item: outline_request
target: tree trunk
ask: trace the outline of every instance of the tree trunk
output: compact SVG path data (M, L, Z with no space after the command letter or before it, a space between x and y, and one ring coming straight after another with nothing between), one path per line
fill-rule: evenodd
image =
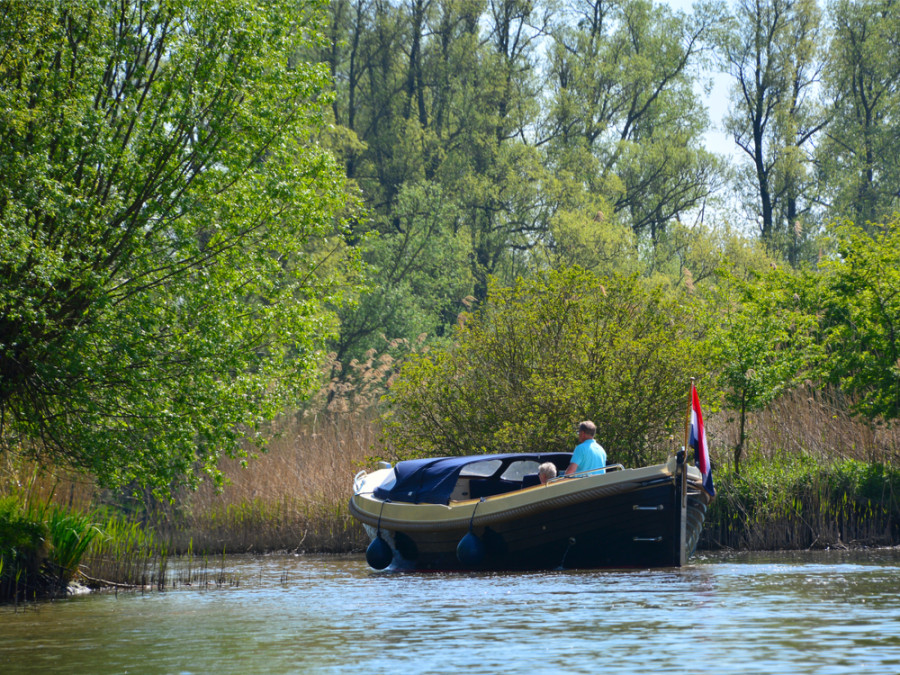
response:
M746 397L742 395L740 415L740 425L739 438L734 450L734 456L735 476L740 477L740 460L742 455L745 438L746 403Z

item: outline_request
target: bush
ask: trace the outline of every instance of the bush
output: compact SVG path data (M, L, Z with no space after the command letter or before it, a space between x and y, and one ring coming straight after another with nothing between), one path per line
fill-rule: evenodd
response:
M578 421L591 418L599 428L598 438L608 451L611 461L638 464L654 461L675 448L682 436L690 376L701 376L707 368L702 343L690 329L689 308L641 285L636 278L600 279L577 268L550 272L520 281L512 288L492 287L486 304L457 328L452 346L415 357L403 368L387 395L392 408L384 419L386 445L398 456L516 451L571 451Z
M40 570L46 558L47 527L43 522L35 520L22 510L15 498L8 497L0 499L0 601L24 596L28 587L37 584Z

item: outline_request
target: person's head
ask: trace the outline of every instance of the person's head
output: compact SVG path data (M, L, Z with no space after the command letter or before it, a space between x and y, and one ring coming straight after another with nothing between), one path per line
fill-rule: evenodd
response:
M596 426L591 420L585 420L579 424L578 431L579 440L583 440L594 438L596 432Z
M555 465L549 461L540 465L538 471L539 480L541 484L545 484L550 480L557 476L557 470Z

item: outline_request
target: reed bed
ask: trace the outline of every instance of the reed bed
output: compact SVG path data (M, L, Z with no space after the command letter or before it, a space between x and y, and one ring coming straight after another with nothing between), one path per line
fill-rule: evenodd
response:
M292 418L282 425L267 452L251 460L245 468L239 460L226 460L221 466L228 480L225 488L218 494L207 484L195 493L181 495L176 512L158 519L158 531L166 533L174 551L183 552L190 541L196 551L260 552L278 550L306 552L335 553L362 550L368 542L360 525L349 515L348 508L352 477L365 466L369 457L378 452L377 427L373 421L362 416L331 415Z
M168 544L158 540L154 532L120 516L112 516L100 528L102 533L89 550L82 562L82 573L90 586L127 587L164 586L169 558Z
M332 413L288 416L275 431L267 452L246 462L226 459L221 466L228 480L221 493L206 484L197 492L178 493L174 502L141 506L100 490L84 477L43 473L31 466L0 466L4 483L26 504L56 504L91 516L100 533L85 550L80 570L90 585L118 588L160 588L184 585L224 585L240 583L224 572L225 553L285 551L312 553L339 553L365 550L368 541L362 527L347 513L352 477L382 452L375 415ZM706 420L718 494L711 507L700 548L790 549L897 544L900 540L900 480L897 467L900 432L895 426L860 421L848 413L846 401L828 391L800 390L778 400L765 411L750 415L740 477L733 468L733 448L737 440L737 420L730 411L709 412Z
M224 550L220 556L195 555L191 543L183 554L171 555L169 544L157 536L154 532L120 516L112 516L100 529L101 534L95 540L82 560L81 569L81 578L89 587L110 589L145 590L154 588L162 590L183 586L218 587L239 585L240 578L226 572Z
M717 549L782 550L840 548L870 546L891 546L900 541L900 470L879 462L865 463L851 458L824 463L804 454L777 455L773 458L757 453L748 458L740 476L735 474L731 465L722 466L716 475L718 495L711 505L699 548Z
M737 440L737 420L729 410L713 414L707 419L719 496L712 508L702 546L709 548L789 549L836 546L888 545L900 542L898 503L897 463L900 433L896 427L859 420L849 413L847 402L833 392L803 389L781 398L765 411L748 416L742 478L735 475L732 450ZM273 443L271 450L242 469L236 461L223 466L232 483L220 495L207 488L192 496L178 547L183 548L184 537L190 537L199 549L239 551L294 550L309 552L341 552L363 550L368 539L347 512L351 476L365 465L369 456L379 453L377 422L347 415L316 419L294 419Z
M849 402L838 391L805 387L782 396L765 410L747 415L747 435L738 477L732 452L738 440L739 428L735 413L726 410L707 416L706 424L713 462L718 498L712 503L699 547L762 550L894 545L900 542L900 429L897 425L861 419L849 413Z
M788 393L771 403L765 410L747 414L745 450L771 459L778 455L804 454L825 459L851 459L895 465L900 464L900 425L868 420L852 415L849 411L850 402L838 392L830 388L822 389L804 387ZM728 410L707 416L706 423L711 448L723 462L729 461L729 455L738 442L739 426L736 413Z

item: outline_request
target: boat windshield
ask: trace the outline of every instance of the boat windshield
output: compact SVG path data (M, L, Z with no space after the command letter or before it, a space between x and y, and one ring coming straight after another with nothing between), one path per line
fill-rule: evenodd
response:
M510 464L501 476L501 480L516 481L521 481L526 475L537 474L540 464L536 461L526 460L528 461L517 461Z
M501 460L497 459L482 461L470 464L464 467L460 473L460 477L468 478L489 477L493 475L502 464Z
M415 459L398 462L393 470L396 481L390 485L386 484L375 487L373 494L376 499L413 503L448 504L461 476L473 482L491 483L491 488L484 494L495 494L522 487L522 476L534 474L540 463L548 461L564 467L571 457L571 453L508 453L480 456L459 456Z

